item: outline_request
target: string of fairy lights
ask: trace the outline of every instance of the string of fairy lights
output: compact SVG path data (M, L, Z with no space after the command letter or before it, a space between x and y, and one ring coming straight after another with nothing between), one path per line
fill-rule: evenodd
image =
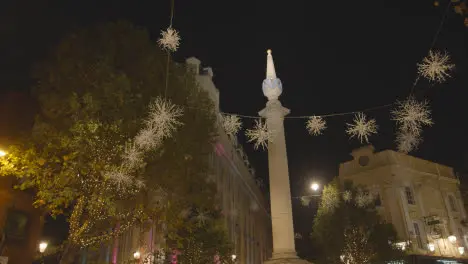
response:
M300 119L305 121L305 129L313 136L319 136L325 133L327 126L327 119L332 117L350 115L354 116L353 121L345 124L347 128L345 132L350 138L356 138L362 143L368 143L370 136L377 134L378 128L377 121L368 115L371 111L391 108L391 119L396 122L398 128L396 136L397 150L407 153L416 149L422 140L422 132L424 128L432 125L431 111L428 101L419 101L413 95L413 91L420 78L424 78L433 83L443 83L450 78L455 67L448 53L440 50L434 50L434 46L443 27L446 16L445 12L427 55L417 66L417 77L407 98L394 103L361 110L342 113L333 113L318 115L313 114L302 116L286 116L285 119ZM176 129L182 125L178 118L183 114L183 107L175 105L166 98L169 79L169 66L171 54L177 51L180 45L181 38L179 33L173 26L174 12L174 0L171 0L170 22L166 30L161 31L161 36L157 42L161 48L167 52L166 83L164 97L157 98L150 106L148 116L141 131L125 147L122 166L107 171L104 178L119 189L129 188L134 191L146 187L142 179L135 177L137 168L140 168L145 153L160 147L164 140L171 137ZM227 134L236 137L243 126L243 119L255 119L255 124L252 128L244 130L249 142L253 143L255 149L267 149L269 142L274 142L276 132L269 130L267 125L261 117L229 113L222 113L223 118L222 124ZM82 233L86 233L92 226L85 223L80 226L79 217L70 220L71 229L77 230L77 236L73 238L84 247L100 243L121 235L143 217L143 213L138 208L118 217L120 221L118 225L110 231L94 237L78 236ZM364 194L355 197L357 202L364 205L371 200L370 195ZM207 221L207 217L202 211L195 218L202 224ZM106 203L96 202L94 214L98 214ZM84 209L80 209L78 213L82 214ZM452 4L449 0L448 7ZM346 193L346 199L350 198Z
M428 54L420 63L417 63L417 75L408 97L402 100L398 100L394 103L368 108L362 110L318 115L292 116L285 116L284 119L301 119L305 120L305 127L311 136L319 136L325 133L327 126L327 119L331 117L353 115L354 117L352 122L346 123L347 128L345 132L351 139L356 138L362 143L369 143L369 137L378 133L378 126L376 120L368 116L370 112L381 109L393 108L390 112L392 121L395 121L397 126L396 143L398 151L406 153L416 150L422 141L422 134L423 128L433 125L433 121L431 117L431 109L427 100L417 100L413 94L414 89L421 78L427 79L430 83L439 84L446 82L450 78L455 67L448 53L444 51L434 50L434 47L444 24L451 2L448 1L447 6L431 43ZM269 142L274 142L275 132L269 130L262 117L250 115L244 115L233 113L222 113L223 117L223 126L227 133L235 137L243 127L243 119L255 119L255 123L253 127L245 130L245 134L249 142L254 144L254 149L267 149Z

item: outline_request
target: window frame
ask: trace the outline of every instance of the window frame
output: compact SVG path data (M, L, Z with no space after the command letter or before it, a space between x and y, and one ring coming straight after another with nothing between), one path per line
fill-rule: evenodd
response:
M413 188L412 188L409 186L405 186L404 189L406 201L408 205L412 205L415 206L416 204L415 194Z

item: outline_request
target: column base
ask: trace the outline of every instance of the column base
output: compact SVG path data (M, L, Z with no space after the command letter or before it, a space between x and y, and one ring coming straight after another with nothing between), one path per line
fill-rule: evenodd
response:
M272 259L268 260L262 263L267 264L313 264L307 261L296 257L297 258L290 258Z
M313 264L309 262L298 257L295 252L289 252L287 253L273 253L273 254L272 258L266 261L264 261L264 264Z

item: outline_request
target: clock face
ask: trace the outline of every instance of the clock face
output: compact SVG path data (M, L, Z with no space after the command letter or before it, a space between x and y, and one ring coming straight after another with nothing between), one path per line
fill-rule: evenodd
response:
M361 156L360 158L359 156L358 163L362 166L367 166L369 163L369 157L367 156Z

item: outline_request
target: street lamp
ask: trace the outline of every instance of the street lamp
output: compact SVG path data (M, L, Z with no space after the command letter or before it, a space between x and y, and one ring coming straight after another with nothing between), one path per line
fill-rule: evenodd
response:
M41 254L41 263L44 263L44 253L47 247L48 247L48 243L46 242L42 242L40 243L39 244L39 251Z
M311 188L313 191L317 191L320 187L321 186L317 183L312 183Z
M456 236L452 235L451 234L448 238L448 241L452 243L455 243L457 239Z
M136 251L133 255L134 259L137 261L140 259L141 255L139 251Z
M42 255L44 253L48 245L48 243L46 242L41 242L39 245L39 251Z
M436 251L435 250L435 245L431 243L428 244L428 249L432 252Z
M237 258L237 257L234 253L231 257L233 262L235 262Z
M458 247L458 252L459 250L460 255L463 255L465 251L465 248L463 247Z
M0 150L0 157L3 157L7 155L7 152L3 150Z

